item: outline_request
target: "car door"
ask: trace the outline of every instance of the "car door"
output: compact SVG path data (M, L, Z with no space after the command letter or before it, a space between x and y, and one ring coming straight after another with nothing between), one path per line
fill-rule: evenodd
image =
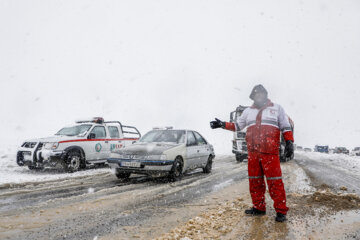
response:
M119 127L117 126L107 126L110 138L109 141L110 148L109 149L108 156L106 157L110 157L110 153L113 151L115 151L123 147L124 145L124 144L120 138L120 134Z
M186 146L187 162L186 167L187 169L191 169L196 168L200 161L199 158L200 154L199 153L198 144L195 137L194 133L191 131L187 131L187 142Z
M199 164L202 165L206 165L208 158L208 157L210 154L210 147L207 143L207 142L199 133L194 131L194 134L198 144L199 156Z
M106 131L104 126L96 126L90 131L89 136L93 135L95 137L88 140L89 147L90 153L89 161L94 162L105 159L107 150L109 147L109 143L106 142Z

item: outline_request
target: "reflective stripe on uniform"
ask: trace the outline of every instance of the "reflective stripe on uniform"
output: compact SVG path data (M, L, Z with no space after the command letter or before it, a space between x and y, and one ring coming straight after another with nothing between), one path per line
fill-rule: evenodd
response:
M291 131L293 130L289 127L286 127L282 129L282 132Z
M265 123L274 125L278 127L278 121L268 120L262 120L261 123Z
M250 176L247 178L252 179L259 179L265 177L263 176Z
M273 180L282 179L282 177L268 177L267 180Z
M247 121L247 126L254 125L256 124L256 121L249 121L248 123Z

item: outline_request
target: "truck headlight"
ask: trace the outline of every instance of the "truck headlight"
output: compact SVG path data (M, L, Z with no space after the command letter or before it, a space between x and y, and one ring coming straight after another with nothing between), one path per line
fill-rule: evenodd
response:
M53 150L57 149L59 144L58 142L47 142L49 143L45 143L44 148L44 149Z
M60 143L56 142L52 144L51 149L54 150L58 148L59 144Z

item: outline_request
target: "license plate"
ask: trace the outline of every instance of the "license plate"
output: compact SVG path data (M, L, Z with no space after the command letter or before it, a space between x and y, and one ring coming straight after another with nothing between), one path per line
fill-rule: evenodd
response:
M137 167L137 168L141 166L140 162L123 162L122 161L121 166L130 167Z

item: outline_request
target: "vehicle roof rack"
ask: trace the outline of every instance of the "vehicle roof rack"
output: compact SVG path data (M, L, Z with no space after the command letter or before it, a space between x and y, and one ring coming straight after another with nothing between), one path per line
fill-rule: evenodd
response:
M138 138L142 137L141 136L141 134L137 128L133 126L122 125L120 121L107 121L103 123L115 123L119 124L121 129L122 133L125 133L134 135L138 135ZM135 131L130 131L133 130Z

